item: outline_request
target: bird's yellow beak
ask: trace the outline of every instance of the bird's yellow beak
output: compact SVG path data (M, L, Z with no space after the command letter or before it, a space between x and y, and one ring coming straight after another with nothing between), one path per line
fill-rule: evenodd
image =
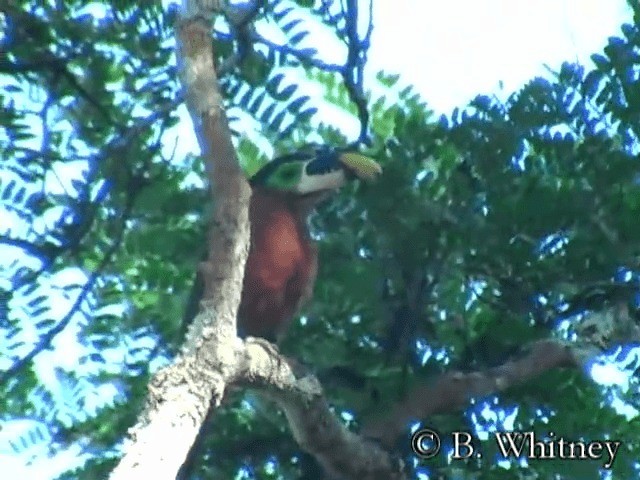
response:
M363 155L355 153L343 153L339 155L339 161L355 174L358 178L369 181L374 180L378 175L382 173L382 169L380 165L372 159Z

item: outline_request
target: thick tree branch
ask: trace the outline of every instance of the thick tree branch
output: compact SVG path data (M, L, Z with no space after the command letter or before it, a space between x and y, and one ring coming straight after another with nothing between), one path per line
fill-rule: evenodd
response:
M561 343L553 340L544 340L532 344L528 354L519 359L510 361L502 365L486 371L472 372L446 372L428 385L419 385L408 394L405 400L396 405L390 415L382 420L372 422L364 427L364 434L368 437L377 439L384 445L391 447L399 436L405 431L411 421L427 418L432 415L456 410L467 405L470 399L487 395L504 390L512 386L523 382L551 369L564 366L574 366L575 362L571 350Z
M250 190L237 161L217 85L210 34L211 15L216 3L187 1L177 30L180 70L187 101L206 166L212 190L216 197L209 243L209 258L201 267L205 278L205 289L202 312L191 325L182 353L173 365L157 374L152 381L145 411L130 433L131 437L125 448L125 455L110 478L159 478L174 479L196 437L210 404L219 405L235 365L235 354L238 350L235 323L240 297L249 236L248 209Z
M196 1L186 3L178 33L182 77L187 101L207 168L211 189L215 196L215 206L208 248L208 259L201 267L205 281L202 309L190 328L181 354L171 366L159 372L152 380L146 407L137 424L130 432L130 440L125 446L125 455L111 475L111 479L140 478L174 479L198 433L208 409L219 406L228 385L245 385L256 389L277 402L284 410L296 439L304 449L314 454L329 472L340 478L377 479L403 479L402 466L396 463L377 446L366 442L347 430L332 413L316 378L305 374L298 376L299 367L278 355L273 348L265 348L263 342L239 340L236 333L236 316L240 298L249 237L248 208L250 189L236 159L219 91L214 65L209 21L204 21L213 5L203 5Z
M283 361L283 358L253 345L249 341L246 350L252 360L243 362L245 366L240 372L239 380L249 379L249 385L271 398L283 409L294 437L300 446L316 458L332 478L345 479L378 479L383 480L404 479L403 464L395 461L377 445L363 439L346 429L333 413L323 395L320 383L314 376L303 371L290 361Z
M596 356L619 343L640 342L640 328L630 316L626 305L618 304L609 310L588 316L576 326L575 330L579 337L579 341L571 342L552 339L545 339L532 343L520 358L511 360L502 365L485 371L469 372L446 372L428 385L419 385L407 395L406 400L396 405L391 413L384 418L369 422L363 429L363 434L367 437L379 440L383 445L391 447L408 426L409 422L425 418L438 413L451 412L466 406L470 399L496 393L525 382L555 368L565 367L582 368Z

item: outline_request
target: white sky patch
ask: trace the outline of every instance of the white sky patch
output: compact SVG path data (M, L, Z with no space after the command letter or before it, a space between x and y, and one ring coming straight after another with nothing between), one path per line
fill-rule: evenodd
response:
M494 397L482 403L482 408L479 412L475 411L470 413L470 417L476 430L475 435L481 440L487 440L489 436L497 431L513 431L518 411L518 407L505 407L499 406L498 398Z
M591 369L591 373L594 379L599 383L606 386L610 386L615 385L622 386L625 391L629 381L629 377L628 373L621 370L618 365L610 363L604 364L595 363Z
M393 2L375 2L374 17L375 26L373 35L369 67L371 73L380 70L401 73L403 81L413 84L437 113L449 113L455 107L464 105L479 93L495 93L502 99L534 77L546 74L545 64L556 70L563 61L577 61L586 65L590 63L590 55L599 52L606 43L607 36L620 35L620 24L630 21L631 15L625 0L486 0L479 1L455 0L444 2L433 0L397 0Z
M45 178L45 189L49 194L64 195L69 195L76 196L78 189L74 184L76 182L84 183L83 175L86 175L88 168L87 162L83 160L77 161L56 162L52 164L52 168L47 171Z
M401 0L386 2L374 1L374 27L365 78L365 87L376 89L375 74L381 70L391 74L400 72L402 84L412 84L435 113L448 115L455 107L463 107L478 94L494 94L503 100L536 76L550 76L545 65L557 71L563 61L574 61L591 66L590 56L602 50L609 36L620 35L620 25L632 18L625 0L540 0L536 3L525 0L484 0L477 2L458 0L443 2L432 0ZM319 59L329 63L342 63L346 49L325 27L311 28L311 33L299 46L303 48L319 48ZM339 126L349 138L357 137L359 126L344 112L334 108L321 108L314 119ZM172 138L179 138L178 152L198 153L199 149L187 111L180 108L180 121ZM267 23L260 29L278 44L287 38ZM313 86L300 84L299 93L316 97ZM293 32L308 26L311 22L302 22Z
M620 414L625 416L628 421L638 416L640 412L635 408L618 397L614 396L611 402L611 405L614 410Z
M4 478L39 479L45 480L56 478L68 470L81 465L85 462L89 455L83 453L81 446L76 444L52 457L48 457L48 444L43 444L38 448L32 448L17 455L12 449L8 448L0 450L0 465L2 465L3 474ZM0 445L4 444L5 438L0 437Z

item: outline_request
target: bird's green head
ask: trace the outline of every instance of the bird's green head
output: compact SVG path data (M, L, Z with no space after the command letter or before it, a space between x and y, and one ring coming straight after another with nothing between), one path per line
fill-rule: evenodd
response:
M382 170L380 165L368 157L357 153L337 150L326 147L313 147L279 157L268 163L249 179L252 186L258 186L283 192L304 195L336 189L346 184L348 180L356 178L367 180L373 180Z

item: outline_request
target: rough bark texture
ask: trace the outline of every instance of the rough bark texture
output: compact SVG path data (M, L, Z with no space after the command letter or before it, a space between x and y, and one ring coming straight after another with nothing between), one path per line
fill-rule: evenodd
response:
M318 380L264 342L249 339L243 342L236 336L236 320L249 241L248 207L250 190L237 161L217 85L210 32L212 10L221 6L215 1L186 0L178 32L180 70L188 105L206 164L215 206L208 246L208 259L200 266L206 285L200 312L190 328L183 350L173 364L157 373L151 382L146 406L124 447L124 455L110 479L148 478L173 480L197 435L208 409L218 407L228 386L249 386L275 401L285 412L292 432L301 447L316 457L333 478L394 480L407 478L402 466L376 444L367 441L346 429L330 410ZM596 352L620 339L640 338L640 328L629 320L629 314L619 309L592 322L584 322L581 336L591 343L579 345L550 340L542 341L531 346L528 354L489 371L470 373L448 373L428 386L418 387L406 402L396 408L387 419L369 428L367 432L389 444L402 432L410 418L425 418L434 413L463 407L470 398L499 391L556 367L581 365Z
M283 407L295 437L304 449L314 455L335 478L392 480L405 478L401 465L377 446L348 431L331 412L318 381L261 341L241 341L236 334L236 320L248 247L249 233L248 208L250 190L237 161L217 85L210 33L211 20L205 20L216 2L186 1L178 31L180 70L187 101L207 169L215 206L208 247L208 260L201 265L205 286L202 308L191 326L181 353L173 364L157 373L151 382L146 406L124 447L124 455L110 479L148 478L173 480L195 439L208 409L218 407L228 385L246 385L263 393Z
M250 189L238 164L217 86L210 35L211 19L203 20L211 15L197 2L186 2L183 16L177 30L179 49L180 70L187 101L215 197L215 210L209 239L208 260L201 267L205 277L205 292L201 314L197 316L190 329L182 353L171 366L159 372L152 380L146 407L137 424L131 429L129 442L125 443L123 459L110 476L114 479L137 478L174 479L196 437L210 404L219 405L228 380L232 376L240 342L235 335L235 320L240 299L243 274L248 248L249 231L248 212Z

